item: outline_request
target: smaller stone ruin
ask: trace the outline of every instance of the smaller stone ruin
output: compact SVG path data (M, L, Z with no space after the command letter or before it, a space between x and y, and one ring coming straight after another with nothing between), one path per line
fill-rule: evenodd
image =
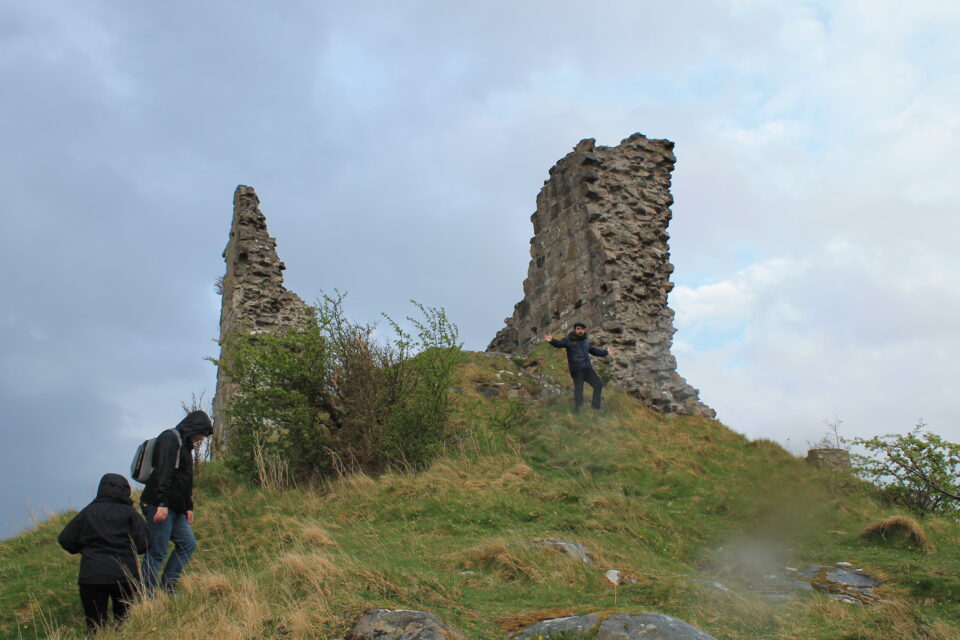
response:
M809 450L806 457L806 462L818 468L834 469L843 470L851 468L850 455L847 450L840 448L815 448Z
M228 242L223 254L226 264L226 271L221 284L220 343L221 347L235 331L260 332L276 332L307 325L314 320L314 311L299 296L283 287L284 263L279 260L276 250L276 240L268 234L266 220L259 208L259 200L253 188L241 185L236 188L233 204L233 216ZM225 436L229 431L228 418L224 410L235 393L235 388L226 377L222 368L218 368L216 393L213 404L216 448L225 445Z

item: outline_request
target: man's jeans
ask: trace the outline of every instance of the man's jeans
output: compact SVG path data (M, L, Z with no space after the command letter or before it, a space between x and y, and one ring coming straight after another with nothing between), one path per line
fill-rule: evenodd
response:
M574 385L574 390L575 410L579 411L584 402L584 382L590 384L593 389L591 406L598 411L601 407L601 401L602 381L592 368L579 368L570 370Z
M158 506L141 503L141 509L147 524L149 535L149 545L142 562L142 573L145 591L148 595L153 593L157 587L160 568L167 555L169 543L174 542L174 549L159 580L159 586L165 590L172 591L183 569L196 547L196 540L185 515L168 509L167 518L161 522L154 522L153 518Z

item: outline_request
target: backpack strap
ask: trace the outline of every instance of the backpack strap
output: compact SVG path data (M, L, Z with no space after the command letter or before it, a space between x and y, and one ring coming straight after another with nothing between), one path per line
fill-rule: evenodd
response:
M175 464L174 469L179 469L180 457L180 450L183 446L183 442L179 432L175 428L171 428L167 430L174 433L178 441L179 445L177 453L175 460Z

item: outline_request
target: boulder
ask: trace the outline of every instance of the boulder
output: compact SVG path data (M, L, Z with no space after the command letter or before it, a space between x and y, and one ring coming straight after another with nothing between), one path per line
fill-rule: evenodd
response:
M464 640L462 635L432 614L414 610L370 609L360 616L347 640Z
M600 617L596 615L582 615L565 617L543 620L512 636L510 640L519 640L530 639L539 640L540 637L547 638L555 636L576 634L586 637L595 637L596 630L600 621Z

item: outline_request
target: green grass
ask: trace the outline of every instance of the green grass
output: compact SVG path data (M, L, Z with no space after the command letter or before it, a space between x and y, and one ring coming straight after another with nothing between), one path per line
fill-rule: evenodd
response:
M457 380L463 440L423 473L389 473L377 478L350 475L321 486L267 492L235 478L220 465L207 464L200 471L196 493L198 550L184 576L179 594L136 605L124 630L103 633L103 638L330 638L346 636L357 616L369 607L416 608L433 612L471 638L497 638L542 618L600 612L657 612L677 616L719 638L735 640L770 638L867 639L960 637L960 528L955 522L927 521L922 524L935 550L926 552L858 537L872 521L897 513L875 502L865 487L845 474L814 470L772 442L748 440L715 421L699 418L664 419L621 394L604 392L610 407L600 414L570 415L565 398L537 406L527 423L488 428L488 420L506 401L483 399L473 388L474 382L496 383L498 369L510 369L530 393L539 393L539 375L552 375L566 385L562 363L548 350L538 350L526 361L495 360L472 354ZM0 636L14 638L80 638L83 623L74 582L78 560L58 548L55 538L71 514L63 514L0 544ZM884 580L881 603L868 606L844 604L813 593L775 602L749 590L743 569L752 562L769 569L847 560ZM555 552L517 543L548 537L578 541L596 554L595 569ZM635 576L636 583L613 588L602 576L607 567ZM719 580L734 592L720 593L701 580Z

